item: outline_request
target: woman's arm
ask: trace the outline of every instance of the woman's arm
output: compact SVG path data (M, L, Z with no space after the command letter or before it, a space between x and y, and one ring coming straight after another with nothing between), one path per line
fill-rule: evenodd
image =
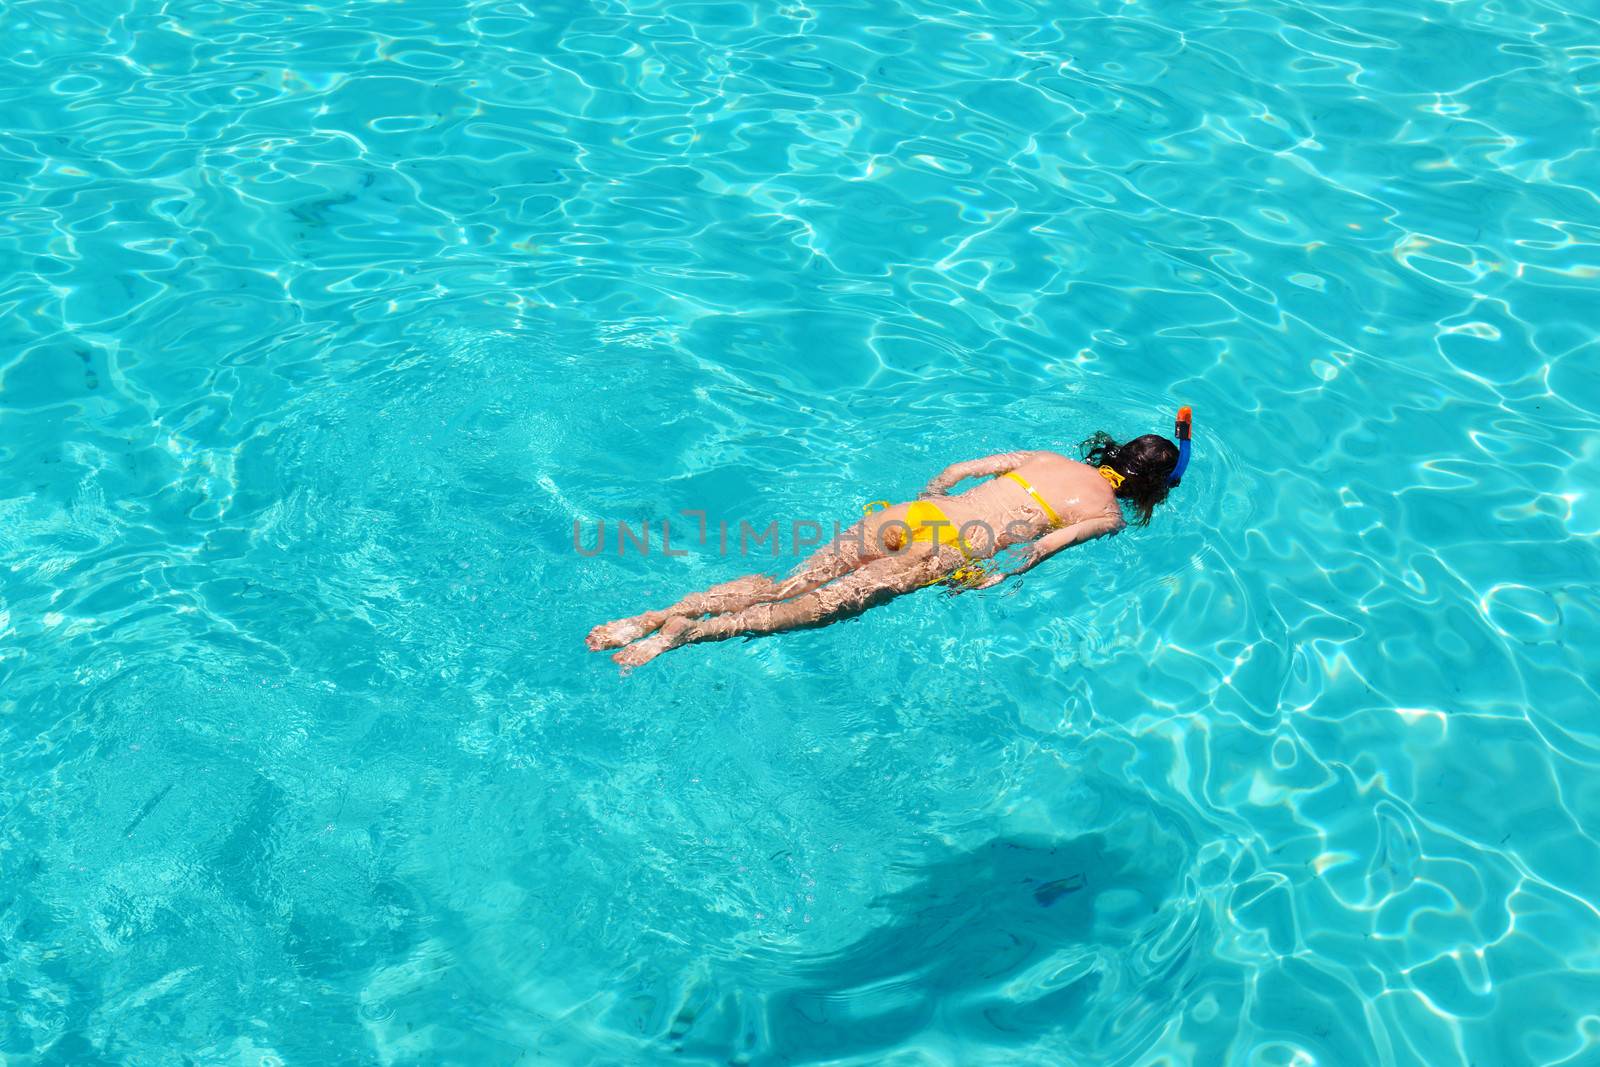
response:
M1030 451L1021 451L996 454L983 458L952 464L930 481L923 491L922 496L933 496L944 495L948 489L964 479L1002 474L1014 470L1036 454Z
M990 588L1009 577L1024 573L1058 551L1095 538L1120 531L1125 524L1120 515L1106 515L1075 523L1050 532L1029 546L1020 564L1010 571L1001 571L990 575L974 587L979 589Z

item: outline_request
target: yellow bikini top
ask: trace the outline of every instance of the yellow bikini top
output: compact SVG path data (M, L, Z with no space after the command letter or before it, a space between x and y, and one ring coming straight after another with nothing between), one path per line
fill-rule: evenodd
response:
M1062 525L1062 521L1058 515L1038 492L1023 478L1016 471L1008 472L1003 476L1014 481L1026 491L1042 509L1054 527Z
M1125 479L1125 477L1109 466L1102 466L1098 468L1098 473L1115 489L1120 489Z

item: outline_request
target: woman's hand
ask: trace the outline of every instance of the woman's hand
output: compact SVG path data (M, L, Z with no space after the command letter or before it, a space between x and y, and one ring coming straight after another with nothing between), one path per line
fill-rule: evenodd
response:
M1008 570L994 570L967 588L982 590L991 588L1014 576L1029 570L1041 560L1037 545L1033 544L1021 552L1018 565Z
M997 571L987 574L980 579L950 586L949 595L957 595L969 591L988 589L999 584L1010 576L1009 572L1003 571Z

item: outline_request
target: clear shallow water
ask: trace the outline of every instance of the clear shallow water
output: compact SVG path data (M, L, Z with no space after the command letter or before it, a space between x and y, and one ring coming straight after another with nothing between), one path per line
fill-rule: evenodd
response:
M1600 745L1590 655L1600 634L1597 570L1597 23L1553 4L667 5L15 3L4 12L0 330L0 1058L9 1063L1476 1064L1600 1063ZM1001 596L912 596L833 629L680 651L625 680L580 645L589 626L772 561L574 554L573 520L850 518L864 499L908 496L945 462L1008 447L1067 447L1093 430L1164 430L1177 402L1197 407L1197 463L1152 527L1056 559Z

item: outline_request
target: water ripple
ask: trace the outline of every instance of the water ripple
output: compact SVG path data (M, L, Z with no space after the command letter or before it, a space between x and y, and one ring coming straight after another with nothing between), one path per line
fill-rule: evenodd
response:
M1040 7L1020 0L407 5L22 0L6 12L11 47L0 67L0 352L0 979L0 1057L28 1063L163 1060L175 1047L204 1062L945 1063L1552 1065L1591 1062L1600 911L1600 735L1588 652L1600 639L1596 172L1595 21L1555 3ZM1145 429L1178 401L1201 412L1196 467L1153 526L1037 570L1002 596L906 599L849 624L774 641L698 649L621 687L578 644L594 621L783 559L573 555L572 521L848 519L865 499L908 494L953 457Z

